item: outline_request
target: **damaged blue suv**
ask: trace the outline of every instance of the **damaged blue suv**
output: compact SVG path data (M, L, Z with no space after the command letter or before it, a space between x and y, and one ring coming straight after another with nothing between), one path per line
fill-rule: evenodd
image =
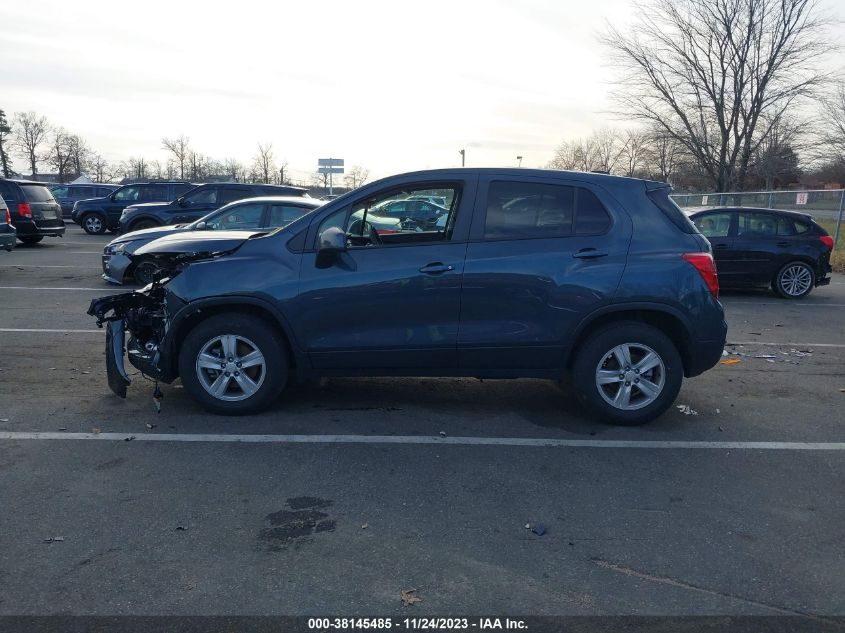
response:
M718 363L728 330L718 295L718 281L708 241L670 200L666 183L588 173L518 169L453 169L408 173L368 184L273 232L214 232L191 236L190 253L183 248L184 233L152 243L149 250L161 270L153 283L140 291L94 299L88 312L106 327L107 373L111 390L125 397L129 381L123 357L149 377L167 384L178 378L196 402L216 414L248 414L268 408L292 379L325 376L463 376L493 378L538 377L559 380L569 375L577 397L597 418L620 424L642 424L664 412L677 397L683 377L694 377ZM444 200L436 218L411 214L382 223L378 212L391 202L426 197Z

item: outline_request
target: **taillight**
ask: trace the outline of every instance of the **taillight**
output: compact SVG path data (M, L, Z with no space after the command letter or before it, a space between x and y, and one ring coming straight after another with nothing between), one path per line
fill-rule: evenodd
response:
M32 218L32 212L30 204L25 202L21 202L18 206L18 212L21 217L26 218Z
M693 266L701 276L707 285L714 298L718 298L719 292L719 285L716 266L711 253L698 252L700 253L686 253L682 255L682 258Z
M5 220L6 224L10 225L12 224L11 219L11 215L8 208L6 208L5 211Z
M832 251L833 250L834 242L832 237L828 235L824 235L819 238L822 242L828 249Z

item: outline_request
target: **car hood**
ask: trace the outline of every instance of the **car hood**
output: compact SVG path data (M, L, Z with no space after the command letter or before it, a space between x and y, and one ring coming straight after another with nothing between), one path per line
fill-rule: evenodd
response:
M154 240L136 250L134 255L170 256L175 255L189 255L206 256L216 253L229 252L236 249L253 236L263 234L267 231L209 231L178 231L166 236Z
M134 231L121 235L110 242L109 245L144 239L147 240L152 240L169 235L175 232L183 232L187 230L187 225L173 226L175 225L165 225L167 226L156 227Z

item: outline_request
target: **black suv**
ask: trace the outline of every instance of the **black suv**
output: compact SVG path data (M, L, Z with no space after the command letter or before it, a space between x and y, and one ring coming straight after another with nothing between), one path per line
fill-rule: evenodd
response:
M105 197L80 201L75 203L71 215L71 219L82 227L88 234L101 234L109 230L116 230L123 210L129 205L141 202L163 202L173 200L196 186L192 183L183 181L155 181L151 182L129 184L121 187Z
M5 201L8 207L12 223L17 231L17 239L26 244L33 244L41 241L45 236L60 237L64 235L66 229L63 218L61 208L52 195L47 184L33 181L13 180L0 178L0 195Z
M64 219L70 219L74 205L77 201L105 197L111 195L120 185L108 184L90 183L88 184L63 184L50 187L53 196L61 206L63 213Z
M363 186L272 232L209 231L195 237L190 251L165 237L138 249L136 256L153 256L168 272L140 291L95 299L88 310L101 324L107 320L106 364L109 387L124 397L129 380L124 367L124 331L129 331L128 358L143 374L167 383L180 377L185 390L205 408L221 414L245 414L269 407L291 379L346 375L465 376L491 378L537 377L559 379L571 374L575 394L597 417L623 424L645 423L672 406L684 377L697 376L720 360L727 332L710 245L668 196L671 188L664 183L588 173L521 169L450 169L398 175ZM425 196L443 197L445 216L433 223L408 216L386 229L369 223L370 211L392 201Z
M303 188L279 185L257 184L225 183L221 184L204 184L196 187L169 203L147 204L139 204L130 206L125 209L119 220L119 234L166 225L189 223L201 218L211 212L231 202L246 198L268 196L307 196L307 190Z

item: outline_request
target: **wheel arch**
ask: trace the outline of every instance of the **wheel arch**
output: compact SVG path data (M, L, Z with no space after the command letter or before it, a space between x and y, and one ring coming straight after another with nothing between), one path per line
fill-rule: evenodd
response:
M571 348L565 366L567 370L571 370L575 359L581 346L589 339L592 333L605 326L614 322L629 321L639 322L653 326L669 337L679 352L684 368L684 375L689 376L693 364L691 358L693 338L688 320L676 309L668 305L648 303L628 303L609 306L598 310L585 317L577 327L573 337L574 344Z
M306 358L299 351L289 324L283 314L269 302L259 297L245 295L222 297L190 302L175 315L171 325L170 336L169 372L174 376L178 375L178 358L182 342L189 331L200 323L211 317L227 313L240 313L260 318L280 333L287 349L292 372L297 372L308 367Z
M133 218L127 226L127 232L130 232L136 230L135 228L139 222L149 221L153 222L157 226L162 226L166 225L161 221L161 219L153 215L146 214Z

